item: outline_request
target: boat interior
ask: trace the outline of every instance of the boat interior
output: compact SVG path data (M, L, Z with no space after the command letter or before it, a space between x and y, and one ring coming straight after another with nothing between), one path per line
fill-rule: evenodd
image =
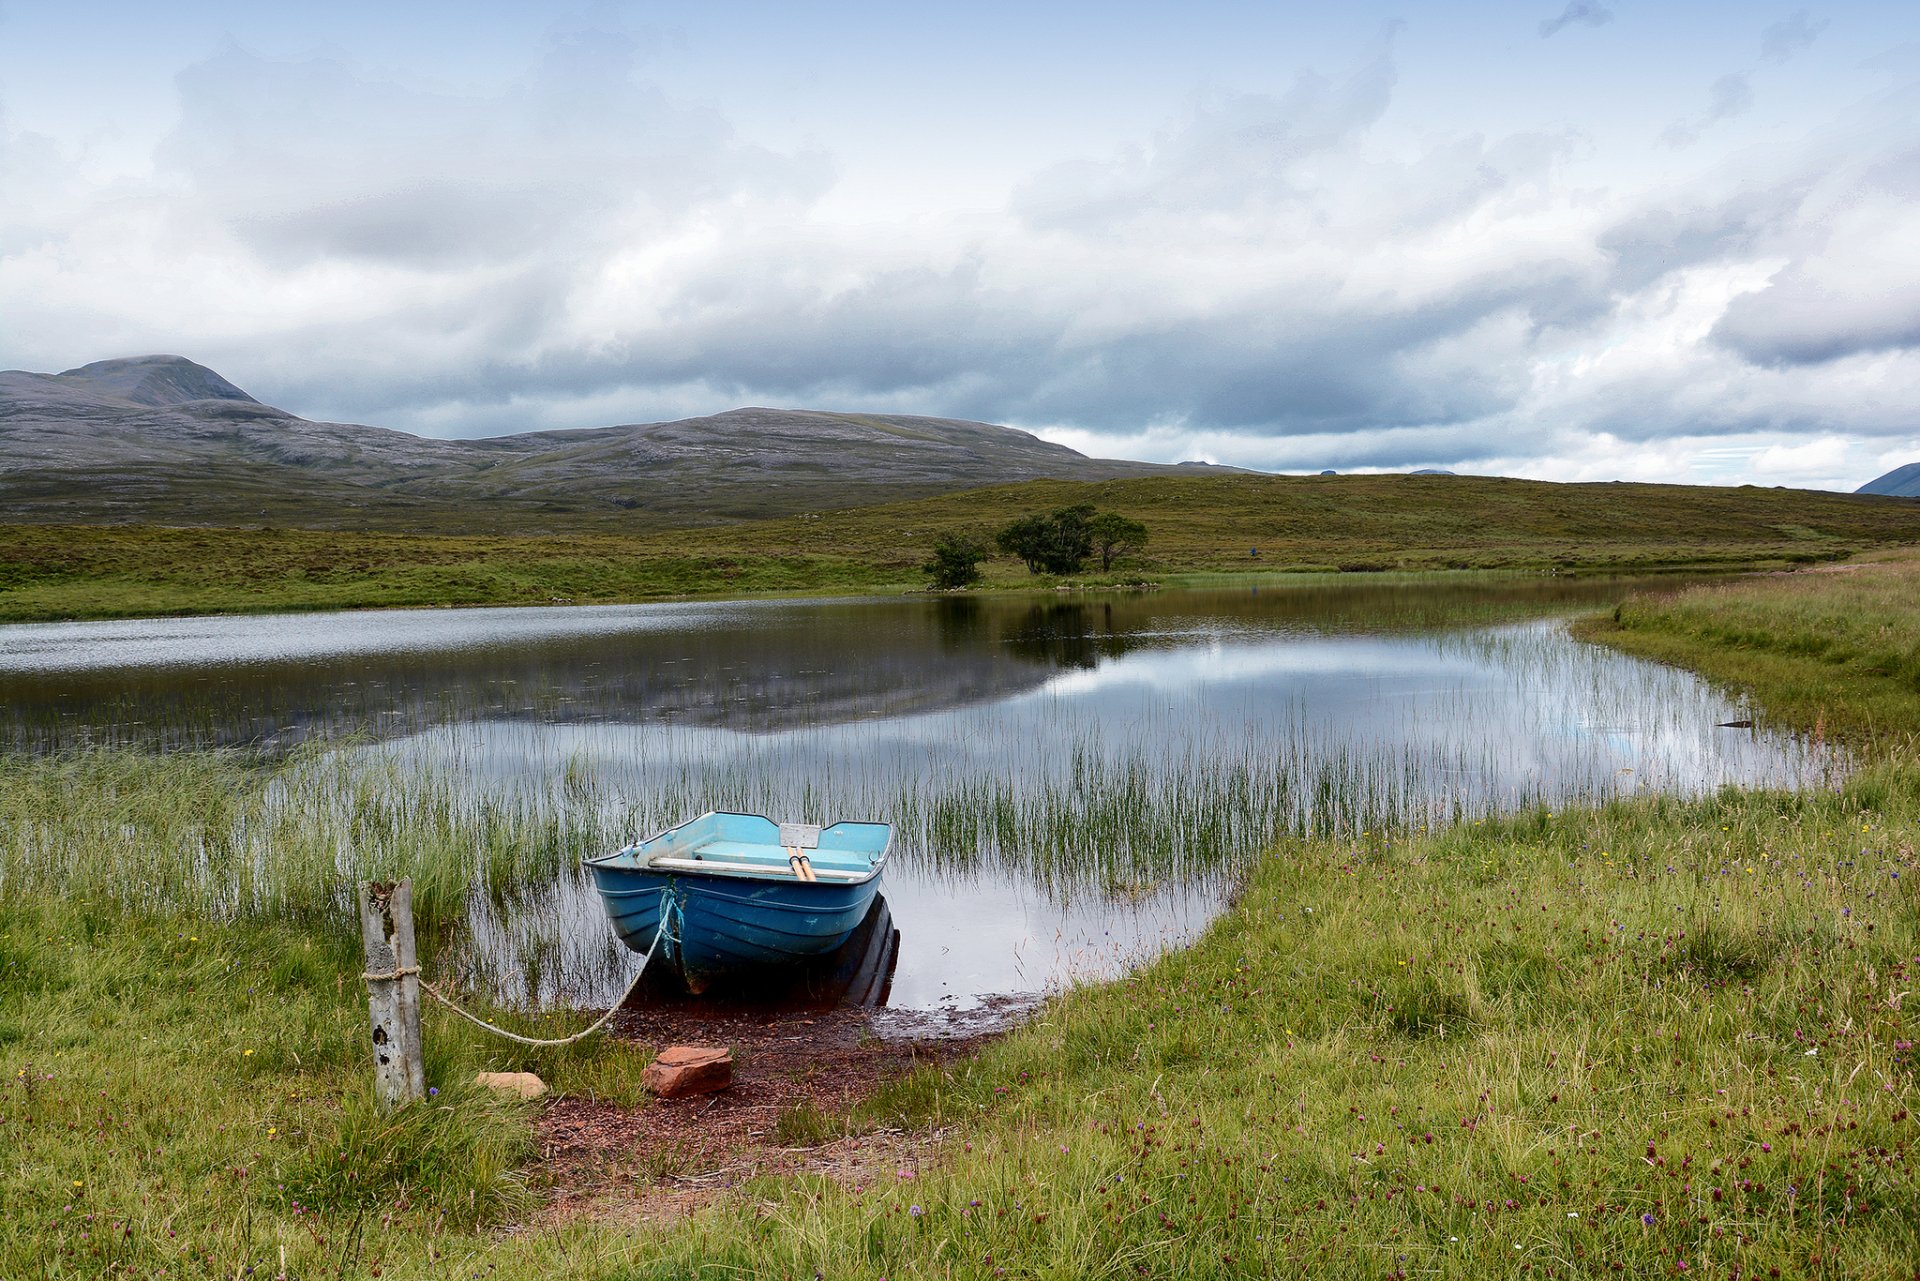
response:
M883 823L844 822L824 827L793 824L782 825L758 815L711 813L620 852L612 860L665 871L691 871L712 874L846 882L863 880L874 874L886 852L890 833Z

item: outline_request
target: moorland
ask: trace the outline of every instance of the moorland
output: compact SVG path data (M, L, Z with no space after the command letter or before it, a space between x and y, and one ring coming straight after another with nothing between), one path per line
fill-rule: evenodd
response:
M986 535L1024 515L1084 502L1141 521L1150 533L1146 549L1105 573L1073 576L1079 586L1192 581L1207 575L1347 571L1506 570L1555 573L1780 567L1813 563L1920 540L1920 500L1799 491L1634 484L1570 484L1459 476L1220 476L1140 477L1096 482L1040 480L773 520L692 526L645 533L418 533L281 528L22 524L0 525L0 621L407 606L629 602L691 596L919 590L926 584L921 569L937 537L951 533ZM1054 589L1062 580L1032 576L1011 556L986 563L985 590Z

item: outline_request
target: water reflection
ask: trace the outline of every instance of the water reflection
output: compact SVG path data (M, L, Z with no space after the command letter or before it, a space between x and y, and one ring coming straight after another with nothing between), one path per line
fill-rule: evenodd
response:
M165 747L247 745L279 751L318 735L344 733L386 740L476 719L691 724L763 732L965 707L1036 689L1062 668L1087 670L1136 650L1281 634L1389 634L1543 615L1618 599L1629 580L1462 580L1417 585L1310 580L1292 585L1035 602L1026 597L672 604L640 606L435 610L0 626L0 740L29 751L106 742Z
M1458 580L1420 583L1341 582L1088 598L953 598L391 613L0 628L0 693L12 742L32 750L98 740L165 746L244 743L274 749L342 731L362 736L292 767L321 772L368 765L447 777L469 797L595 813L607 828L643 837L711 808L811 821L881 819L897 828L882 959L853 973L887 972L886 1001L924 1010L1112 974L1194 934L1216 915L1247 862L1291 835L1437 823L1525 804L1759 782L1798 786L1830 764L1809 744L1716 728L1743 710L1690 675L1573 643L1555 618L1621 597L1620 582ZM614 941L587 881L566 875L475 902L462 967L467 978L524 1001L606 1002L624 987L635 960Z

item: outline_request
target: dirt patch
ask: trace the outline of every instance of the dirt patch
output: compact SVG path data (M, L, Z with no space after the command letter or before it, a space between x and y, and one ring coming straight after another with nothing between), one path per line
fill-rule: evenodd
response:
M557 1098L547 1105L535 1126L539 1152L554 1187L542 1222L587 1216L657 1220L688 1216L747 1179L763 1175L823 1174L850 1186L871 1186L917 1171L943 1141L943 1132L881 1129L849 1136L831 1134L832 1124L885 1083L923 1064L944 1065L972 1054L1031 1010L1029 1002L1008 1002L957 1014L913 1014L871 1009L772 1012L688 1005L632 1009L615 1018L612 1035L654 1046L680 1043L729 1046L735 1057L734 1086L716 1094L675 1100L647 1100L632 1108L587 1099Z

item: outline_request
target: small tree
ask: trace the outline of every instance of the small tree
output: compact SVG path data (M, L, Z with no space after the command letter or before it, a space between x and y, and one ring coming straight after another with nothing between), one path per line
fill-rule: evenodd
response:
M1099 556L1102 572L1109 570L1115 560L1140 550L1148 542L1148 531L1144 524L1112 512L1100 512L1086 523L1094 553Z
M978 581L981 575L979 565L990 549L980 540L967 535L946 534L935 540L930 559L921 567L929 577L931 586L937 589L956 589L968 586Z
M1059 509L1048 515L1023 517L1002 529L995 539L1001 550L1022 559L1031 573L1063 574L1077 572L1093 549L1093 539L1088 527L1096 511L1090 504L1080 504Z
M1090 529L1090 521L1096 516L1096 509L1090 504L1079 504L1055 510L1050 518L1054 526L1054 560L1051 573L1077 573L1093 550L1093 539Z
M1051 524L1048 517L1036 515L1021 518L1001 529L995 539L1000 550L1022 560L1031 574L1043 573L1048 557Z

